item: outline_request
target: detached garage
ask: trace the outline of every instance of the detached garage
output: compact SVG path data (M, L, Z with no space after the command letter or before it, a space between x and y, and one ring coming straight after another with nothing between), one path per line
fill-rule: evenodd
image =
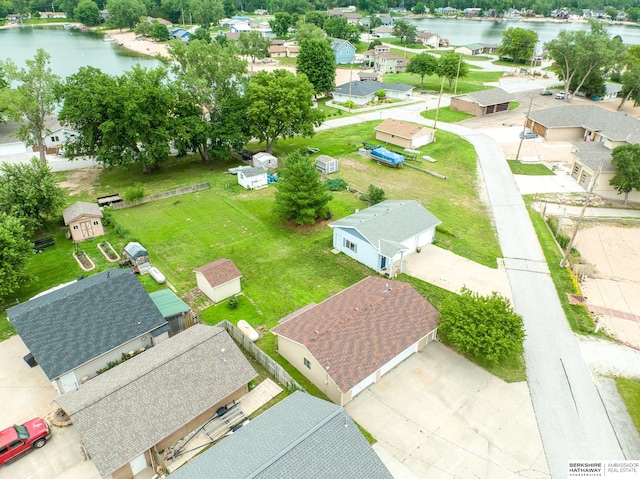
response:
M408 284L377 277L369 277L319 304L311 304L281 320L279 325L272 329L278 340L278 352L338 405L345 405L359 393L414 353L420 350L435 338L439 312Z
M508 111L510 102L514 100L513 96L499 88L489 90L479 91L451 97L450 110L459 111L471 114L475 116L483 116L496 113Z

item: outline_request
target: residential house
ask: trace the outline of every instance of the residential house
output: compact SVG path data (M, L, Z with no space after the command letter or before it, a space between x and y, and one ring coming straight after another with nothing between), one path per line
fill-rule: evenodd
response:
M458 9L451 7L445 7L443 8L437 8L436 11L442 15L445 16L457 16L458 12Z
M353 62L355 57L355 47L351 43L346 40L338 39L334 39L331 44L331 47L334 53L335 60L336 64L348 64Z
M450 109L455 111L459 111L471 114L477 116L483 116L501 112L505 112L509 110L510 101L514 101L514 97L500 88L478 91L455 96L451 98Z
M618 146L630 144L640 144L640 120L625 113L608 111L596 105L564 105L558 107L530 112L526 125L540 136L550 141L572 141L574 146L570 170L570 174L584 189L589 189L595 179L599 164L603 165L602 171L594 186L594 193L606 198L621 200L624 196L618 194L609 183L616 172L610 162L612 150ZM629 195L630 201L640 201L640 192L633 191Z
M254 9L254 14L257 15L267 15L268 13L268 11L264 9L256 9L255 11Z
M393 36L393 27L386 25L382 25L372 29L372 32L375 37L380 38L392 38Z
M436 34L424 31L418 31L416 34L416 42L424 45L434 47L432 48L437 48L441 45L441 38Z
M475 7L476 8L467 8L463 9L463 15L466 17L475 17L479 16L482 10L483 9L479 8Z
M622 85L618 83L609 82L605 82L605 95L600 99L604 101L613 100L617 99L620 95L622 90Z
M258 416L233 434L204 452L187 464L170 475L169 479L210 479L214 470L216 477L228 479L244 479L250 477L256 479L295 477L299 478L334 477L357 479L392 479L391 475L344 408L302 392L297 391Z
M499 44L489 43L473 43L455 48L453 52L465 55L479 55L489 53L495 53L499 46Z
M77 389L80 384L93 376L110 362L120 360L123 353L151 347L169 338L167 322L134 274L128 270L111 269L87 278L64 285L7 310L8 318L45 374L60 394Z
M353 25L360 25L362 19L362 15L358 13L344 13L341 17L346 19L348 24Z
M374 71L370 72L364 71L359 71L358 74L360 81L375 81L375 82L379 81L379 73Z
M78 242L104 235L104 230L102 222L103 215L101 209L96 203L82 202L77 202L62 211L64 224L69 227L69 232L73 241Z
M389 14L388 14L382 13L384 14L379 14L377 15L380 19L383 26L391 26L391 28L394 24L394 17L393 17Z
M272 45L268 47L269 56L272 58L286 57L287 55L286 48L282 45Z
M433 242L437 226L442 222L415 200L387 200L328 224L333 230L333 247L377 272L391 276L403 271L404 256L420 252L422 247Z
M170 38L177 39L178 39L185 43L188 43L190 39L191 33L188 31L182 28L172 28L174 29L169 29L169 34Z
M237 180L239 184L245 188L251 190L268 186L268 176L267 169L262 166L257 166L243 169L237 172Z
M239 35L241 35L237 32L224 32L224 36L229 40L236 42L239 40Z
M397 73L406 71L407 61L403 58L390 52L390 47L385 45L376 45L373 50L366 51L363 55L363 67L368 68L373 67L375 71L386 73Z
M197 287L216 304L241 292L241 280L242 274L232 260L228 259L219 259L194 270L196 277Z
M368 277L318 304L311 304L282 319L271 331L277 336L279 353L336 404L343 406L369 386L379 381L381 377L414 353L420 351L435 338L439 313L409 284L378 277Z
M257 167L262 166L268 169L278 169L278 159L273 155L269 153L265 152L260 152L252 155L252 166Z
M251 31L251 28L249 22L245 21L237 20L238 21L233 21L233 22L229 27L229 31L233 33L238 33L245 32L247 33Z
M398 83L388 83L372 81L354 81L338 86L332 93L334 103L344 103L351 100L355 105L362 106L377 101L377 92L381 91L385 91L385 97L390 99L405 100L410 98L415 87L406 84Z
M391 118L388 118L374 128L376 135L376 139L386 143L409 149L416 149L432 142L434 138L434 130L417 124Z
M85 449L103 478L130 479L142 472L149 478L163 467L162 451L169 449L179 440L214 416L219 408L233 403L248 392L248 383L258 376L243 354L223 328L197 325L159 345L132 358L82 385L79 390L67 393L55 400L70 417Z
M167 322L169 326L169 336L172 337L182 331L189 328L194 325L197 319L194 313L188 305L177 296L174 292L169 289L163 289L148 294L151 299Z
M298 56L299 52L299 46L295 45L286 45L285 48L287 53L287 57L291 58L295 58Z
M66 14L63 12L40 12L40 18L47 19L61 19L66 18Z

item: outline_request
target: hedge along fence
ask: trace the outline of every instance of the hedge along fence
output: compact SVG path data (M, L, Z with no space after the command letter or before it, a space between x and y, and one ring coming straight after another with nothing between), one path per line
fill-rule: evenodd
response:
M112 203L111 206L114 209L121 209L135 206L162 199L191 193L208 189L210 188L210 184L206 182L199 184L191 185L168 191L148 196L138 201L132 202L128 202L124 201L116 203Z
M285 369L260 349L238 328L227 320L222 320L217 326L223 327L235 341L257 361L261 365L267 370L267 372L290 391L297 391L295 390L305 391L303 387L293 379Z

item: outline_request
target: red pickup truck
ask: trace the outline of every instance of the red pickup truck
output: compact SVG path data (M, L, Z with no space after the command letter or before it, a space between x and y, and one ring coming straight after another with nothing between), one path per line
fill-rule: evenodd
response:
M51 430L47 422L40 418L35 418L21 425L14 425L4 430L0 431L0 465L4 465L19 456L34 449L40 448L44 446L51 435Z

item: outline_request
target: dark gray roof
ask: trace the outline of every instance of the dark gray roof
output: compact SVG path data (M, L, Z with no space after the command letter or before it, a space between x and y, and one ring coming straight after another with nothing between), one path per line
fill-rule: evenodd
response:
M581 141L579 142L571 142L575 147L573 154L580 162L594 171L596 171L602 162L603 167L602 172L612 172L616 170L611 164L611 155L612 151L599 142L591 142Z
M198 324L138 355L82 385L79 390L67 393L57 399L58 404L69 414L96 466L103 477L129 462L242 387L258 375L224 329Z
M477 103L481 106L485 106L511 102L514 100L514 96L499 88L494 89L472 92L459 96L462 97L467 96L473 101Z
M83 215L95 216L102 218L103 216L102 212L99 207L96 203L82 202L78 201L72 205L67 208L63 210L63 217L65 225L67 225L79 217Z
M8 309L8 318L49 379L54 379L84 363L137 337L166 325L166 321L133 273L128 270L112 269L79 281Z
M413 200L387 200L334 222L328 225L333 228L352 228L356 230L363 236L375 247L379 249L385 247L392 248L394 244L400 243L413 236L441 224L441 221L417 202ZM384 246L381 242L385 242Z
M263 166L260 165L258 166L242 169L239 173L240 175L240 173L246 177L251 177L263 175L267 173L267 169Z
M640 142L640 120L625 113L608 111L595 105L563 105L561 106L547 109L532 111L529 116L532 120L548 128L579 127L599 132L603 136L614 141L624 141L635 144Z
M245 426L170 475L170 479L242 479L247 478L270 479L392 479L391 475L343 408L301 392L296 392L262 414Z
M372 82L353 81L339 86L334 90L334 93L365 97L375 93L380 90L406 92L411 92L415 87L406 84L398 83ZM349 86L351 83L351 89Z

